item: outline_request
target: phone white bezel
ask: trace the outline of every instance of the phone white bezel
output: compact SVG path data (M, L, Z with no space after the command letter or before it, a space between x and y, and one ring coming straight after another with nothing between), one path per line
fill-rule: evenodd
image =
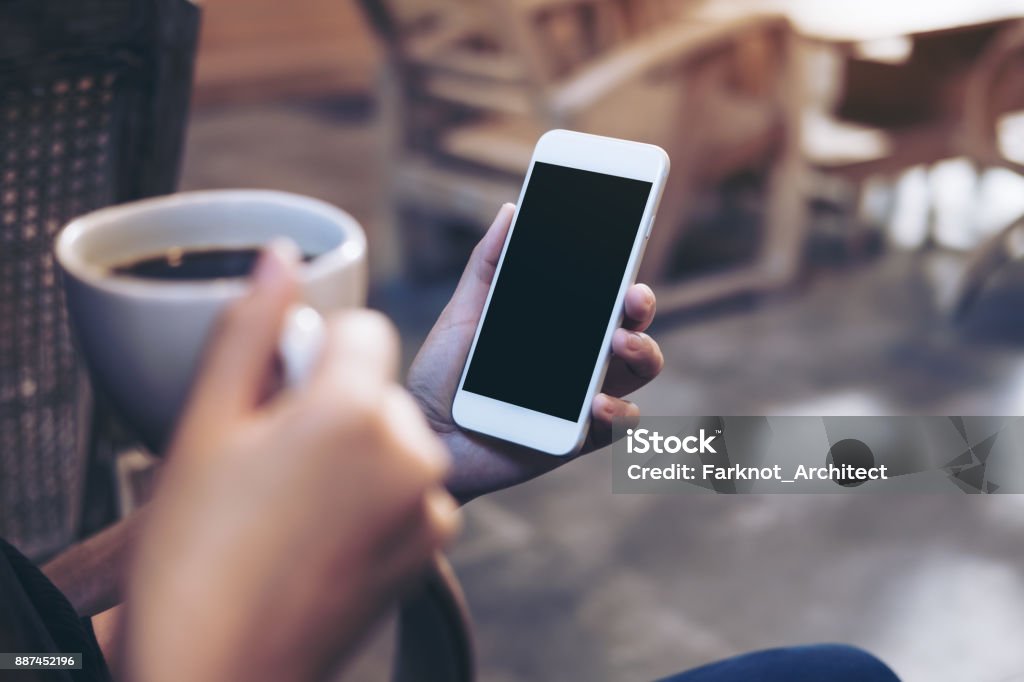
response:
M621 323L624 296L636 277L646 240L649 235L669 170L669 158L663 149L653 145L563 130L553 130L544 134L538 141L516 205L516 209L463 371L452 407L454 420L460 427L558 456L572 454L580 447L587 433L594 398L603 382L609 359L612 334ZM574 422L463 390L467 372L475 351L481 328L488 311L495 284L500 276L507 248L514 232L521 205L536 161L650 182L652 186L603 339L602 349L594 368L580 414Z

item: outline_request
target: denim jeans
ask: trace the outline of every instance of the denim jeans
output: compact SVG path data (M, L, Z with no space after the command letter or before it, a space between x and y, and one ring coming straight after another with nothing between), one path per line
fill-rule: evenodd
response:
M713 663L668 678L662 682L899 682L899 678L882 662L865 651L845 645L815 645L799 647L775 649L752 653Z

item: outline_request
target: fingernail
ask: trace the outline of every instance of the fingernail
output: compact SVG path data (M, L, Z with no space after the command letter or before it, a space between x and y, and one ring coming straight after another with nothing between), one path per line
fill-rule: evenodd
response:
M261 288L272 286L288 273L299 262L299 249L291 240L284 238L276 238L267 244L264 248L254 269L253 278L256 287Z
M461 525L461 516L457 503L448 493L442 490L433 490L428 492L425 500L429 514L435 524L439 524L442 535L451 536L458 532Z
M644 341L640 334L635 332L630 332L628 338L627 343L627 347L631 350L637 351L642 349Z
M431 507L440 516L446 517L458 512L458 507L451 495L443 490L438 489L429 491L427 498L427 502Z
M609 399L606 403L604 411L609 419L613 419L616 415L616 407L614 402Z

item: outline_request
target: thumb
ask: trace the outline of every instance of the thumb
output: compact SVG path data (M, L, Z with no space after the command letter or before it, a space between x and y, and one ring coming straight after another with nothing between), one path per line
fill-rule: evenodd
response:
M506 203L501 208L484 236L474 249L451 300L442 315L441 319L454 324L467 321L475 322L479 318L498 264L516 208L513 203Z
M209 340L188 408L189 415L201 420L214 419L220 422L251 410L259 403L277 349L286 312L299 296L297 275L298 249L291 241L282 239L271 242L264 250L253 272L250 292L225 311Z

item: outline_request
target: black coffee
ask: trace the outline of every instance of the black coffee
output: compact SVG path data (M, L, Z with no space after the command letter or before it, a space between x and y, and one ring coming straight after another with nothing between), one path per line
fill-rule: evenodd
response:
M258 247L224 248L213 247L192 249L170 249L164 253L122 263L111 268L115 274L140 278L166 280L199 280L246 277L250 274L259 258L261 251ZM316 256L311 254L302 254L303 263L311 260Z

